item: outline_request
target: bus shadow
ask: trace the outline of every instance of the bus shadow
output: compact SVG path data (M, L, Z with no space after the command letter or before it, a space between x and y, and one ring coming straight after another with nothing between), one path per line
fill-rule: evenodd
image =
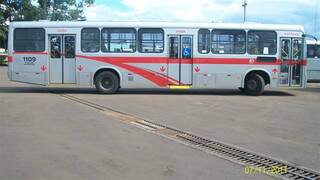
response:
M233 90L215 89L191 90L179 90L159 89L146 89L124 90L126 89L119 91L118 95L119 94L133 94L137 95L141 94L142 95L146 94L167 95L215 95L220 96L218 95L229 96L248 96L242 92L238 90ZM264 92L262 96L296 96L294 95L286 92L278 91L268 91L268 90Z
M307 88L305 89L294 89L294 91L306 92L319 93L320 93L320 88Z
M77 94L93 94L97 92L94 89L90 88L59 88L41 87L0 87L0 93L9 93L7 94L14 93L22 93L39 94L37 93L42 94L55 93L60 94L64 93Z
M238 90L214 90L210 89L194 90L180 90L160 89L120 89L116 95L208 95L239 96L248 96ZM61 88L39 87L0 87L0 93L35 93L44 94L49 93L64 94L62 93L69 94L98 94L94 88ZM262 96L295 96L295 95L287 92L281 91L266 90Z

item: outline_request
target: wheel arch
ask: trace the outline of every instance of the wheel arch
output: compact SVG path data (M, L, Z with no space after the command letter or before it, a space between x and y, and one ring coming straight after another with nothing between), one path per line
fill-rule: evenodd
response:
M120 85L122 81L122 76L120 71L117 69L113 67L112 67L104 66L106 67L101 67L95 71L93 77L92 76L93 80L92 78L93 85L94 84L96 76L101 72L105 71L109 71L115 73L115 75L117 75L119 79L120 83L119 81Z
M242 87L244 87L246 79L250 74L255 73L261 75L264 80L266 85L270 84L271 82L271 75L266 69L260 68L252 68L254 69L249 69L245 74L242 81Z

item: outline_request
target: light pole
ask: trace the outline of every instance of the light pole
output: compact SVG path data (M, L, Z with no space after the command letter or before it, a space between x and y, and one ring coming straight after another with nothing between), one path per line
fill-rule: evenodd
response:
M315 8L314 23L314 32L316 36L319 36L320 35L318 31L319 31L318 19L319 15L318 13L319 5L319 1L316 1Z
M244 24L247 20L247 4L248 6L247 0L244 0L244 4L243 2L242 6L244 9L243 20Z

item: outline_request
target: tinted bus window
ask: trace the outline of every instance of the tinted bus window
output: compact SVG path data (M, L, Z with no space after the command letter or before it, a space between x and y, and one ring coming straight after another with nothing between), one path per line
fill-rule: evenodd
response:
M175 59L179 58L179 38L177 37L170 37L169 40L169 57L173 59Z
M272 31L249 31L248 34L248 52L249 54L260 55L275 55L277 52L277 36L276 32Z
M82 52L89 52L87 53L99 52L100 50L100 30L97 28L83 28L81 34L81 48Z
M109 40L110 39L109 36L110 35L107 29L102 29L101 34L101 51L104 52L109 52L110 47Z
M208 54L210 51L210 30L206 29L200 29L198 32L198 52L202 54Z
M61 36L51 36L50 39L50 57L53 58L61 58L61 46L62 48L61 43L62 43L61 40Z
M316 54L316 45L307 45L307 58L315 58Z
M302 39L294 39L292 42L292 58L296 60L302 59L303 57L303 43Z
M139 52L144 53L162 53L164 50L164 31L161 29L155 29L145 28L143 29L139 29L138 35L139 39Z
M133 28L104 28L102 31L102 37L101 35L102 42L101 47L102 45L102 51L105 52L132 53L136 51L136 30Z
M65 54L65 58L75 58L75 36L65 36L64 47Z
M212 53L217 54L245 54L246 50L246 32L243 30L213 30L212 33Z
M320 58L320 45L317 45L316 52L315 51L316 58Z
M41 52L45 51L45 30L41 28L18 28L14 30L14 51L19 52Z

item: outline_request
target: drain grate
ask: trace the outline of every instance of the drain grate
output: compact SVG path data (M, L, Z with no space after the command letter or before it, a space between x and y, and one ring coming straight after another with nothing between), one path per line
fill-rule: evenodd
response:
M278 173L263 172L269 175L279 177L284 179L307 180L320 180L320 174L317 172L303 167L299 167L287 162L282 161L269 157L248 151L240 148L220 142L208 139L161 124L142 119L123 112L118 111L95 103L69 95L65 94L57 94L63 97L72 101L76 102L103 112L110 112L106 114L112 114L112 117L117 118L122 121L132 124L136 126L147 130L159 135L190 145L197 149L210 153L231 161L242 165L255 167L260 168L264 170L268 169L272 169L274 167L286 167L286 171L276 172Z
M303 168L294 166L294 165L284 162L250 152L228 145L199 137L188 133L186 133L177 135L177 137L202 149L208 150L232 159L242 164L257 167L265 170L267 169L271 169L274 167L286 167L286 171L279 172L273 175L281 176L286 178L295 179L315 180L319 180L320 176L319 173Z

